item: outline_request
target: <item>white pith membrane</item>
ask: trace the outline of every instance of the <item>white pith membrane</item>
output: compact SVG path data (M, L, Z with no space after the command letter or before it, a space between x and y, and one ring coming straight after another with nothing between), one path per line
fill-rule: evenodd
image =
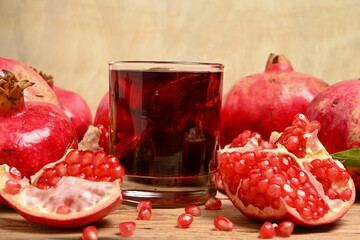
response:
M280 199L281 205L279 209L275 209L270 206L261 209L251 204L246 205L238 198L238 194L242 181L240 181L235 194L232 194L229 188L228 184L224 184L226 194L236 207L240 209L244 214L254 218L263 220L274 219L290 218L294 219L296 224L301 225L316 225L329 223L342 217L351 207L355 199L355 194L352 194L350 201L343 201L339 199L331 200L324 192L322 184L310 173L304 169L303 162L309 162L315 159L323 160L331 157L318 139L317 136L318 131L317 130L312 133L304 135L308 138L306 148L306 156L303 158L298 158L293 154L287 151L285 147L278 143L276 149L266 149L262 151L268 152L267 158L273 155L289 156L298 163L301 170L305 172L320 196L329 207L328 212L322 217L316 220L305 220L299 213L296 208L288 206L281 196ZM240 152L242 153L254 150L259 147L258 142L259 136L255 136L244 146L231 148L229 143L225 148L218 151L218 158L219 160L222 153L231 152ZM354 184L351 177L345 186L340 187L333 183L331 184L333 189L340 193L343 190L348 188L354 193L355 191ZM273 132L269 140L274 143L280 136L278 132ZM338 160L333 161L342 169L346 169Z
M88 129L84 135L83 139L79 142L78 146L80 150L90 150L94 152L99 150L103 150L103 148L99 146L99 139L101 134L101 130L94 126L90 125Z
M54 187L44 190L33 187L24 188L19 194L19 203L30 212L34 211L38 215L43 215L59 218L66 218L81 214L84 215L89 214L86 212L92 212L97 208L101 208L105 204L112 202L111 199L115 199L118 195L119 188L118 181L110 182L94 182L76 177L64 176L60 180ZM59 206L65 206L70 208L71 212L67 214L59 214L55 212Z

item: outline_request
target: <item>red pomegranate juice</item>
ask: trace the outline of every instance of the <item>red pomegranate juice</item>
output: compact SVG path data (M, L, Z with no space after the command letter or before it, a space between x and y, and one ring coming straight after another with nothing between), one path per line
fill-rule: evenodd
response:
M111 110L110 152L118 156L126 171L123 186L124 202L135 203L144 200L151 200L154 206L163 207L185 206L191 203L204 203L210 196L214 196L216 191L212 178L212 174L216 168L215 155L218 148L218 139L220 120L222 85L222 69L217 71L184 71L170 70L166 68L152 68L148 70L132 70L110 69L110 84L111 94L110 98Z

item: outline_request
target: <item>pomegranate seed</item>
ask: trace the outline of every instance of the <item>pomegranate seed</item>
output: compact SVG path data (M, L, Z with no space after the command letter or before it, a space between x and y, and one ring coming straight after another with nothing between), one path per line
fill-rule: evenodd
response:
M327 178L331 181L333 181L337 175L338 175L339 171L337 168L332 166L332 167L327 168L326 175Z
M80 156L80 160L79 160L82 166L84 166L92 164L92 161L94 154L93 152L89 150L84 150L86 151L81 152Z
M75 164L79 163L80 150L79 152L79 150L73 150L71 151L67 154L65 158L65 162L68 164Z
M294 151L298 149L300 145L300 142L299 137L295 136L290 136L286 141L285 146L288 150L289 151Z
M270 184L267 190L267 193L270 197L275 198L279 198L281 195L281 186L275 183L274 184Z
M185 212L194 216L201 216L201 210L198 206L194 205L190 205L185 207Z
M192 215L187 213L184 213L180 215L179 216L177 220L177 226L180 228L189 228L189 227L193 221L193 217Z
M348 181L349 181L350 177L350 176L346 170L340 170L336 177L335 176L334 183L340 187L345 186Z
M57 207L56 212L58 214L68 214L72 212L70 208L69 207L64 205L61 205Z
M7 180L5 184L4 192L11 195L15 195L19 193L21 189L21 185L16 181L12 180Z
M66 176L67 174L67 164L63 162L60 162L56 164L55 167L56 171L59 176Z
M94 169L94 174L99 177L109 176L111 172L110 166L106 163L101 163L103 164L95 165L94 163L95 168Z
M121 235L127 237L128 237L132 236L136 227L136 226L135 222L123 222L119 224L119 230Z
M125 174L125 170L123 166L121 165L120 165L116 166L116 167L112 169L112 178L113 180L123 178Z
M349 201L351 199L352 193L351 189L347 188L347 189L342 190L340 194L339 195L341 199L345 201Z
M206 203L205 204L205 208L209 210L216 210L220 209L222 204L220 200L214 197L213 197L209 199L208 199Z
M259 237L262 238L273 238L275 235L275 229L272 223L268 222L264 222L264 223L261 227L259 233Z
M46 170L45 168L42 174L42 176L43 176L48 179L49 179L57 174L56 171L56 169L54 168L47 168Z
M20 172L14 167L10 167L9 172L10 175L12 179L17 181L21 180L22 176Z
M79 164L70 164L72 165L68 165L67 168L67 172L69 176L73 176L77 175L81 173L81 165Z
M256 186L256 191L260 193L264 193L266 192L268 188L269 180L267 179L263 179L259 181Z
M96 152L95 153L93 159L93 163L95 167L96 167L102 164L106 163L107 159L107 154L103 151L98 151Z
M82 236L82 240L96 240L98 239L97 234L97 228L94 226L87 226L87 227L83 229Z
M144 201L140 201L137 206L137 211L141 211L141 209L146 208L151 209L152 207L152 202L150 200L146 200Z
M282 222L275 228L276 232L276 235L282 237L289 237L292 233L294 228L294 224L293 223L289 221L284 221L286 222Z
M110 166L111 167L115 167L119 166L119 161L117 157L112 155L110 155L109 154L108 159L107 161Z
M219 216L217 216L214 221L214 225L216 229L216 230L221 231L232 231L234 227L234 224L229 220L225 217L221 215Z
M93 165L88 165L82 168L82 172L85 176L87 179L92 176L93 176Z
M333 200L334 199L338 199L339 197L338 193L333 188L329 188L327 192L326 191L326 195L330 198L329 199Z
M149 208L142 208L139 213L138 215L138 219L141 220L150 220L151 218L151 209Z
M51 177L48 181L48 184L52 186L54 186L60 181L61 177L59 176L55 176Z
M245 152L243 155L243 159L244 159L247 165L251 165L256 163L257 159L256 160L256 156L254 152Z

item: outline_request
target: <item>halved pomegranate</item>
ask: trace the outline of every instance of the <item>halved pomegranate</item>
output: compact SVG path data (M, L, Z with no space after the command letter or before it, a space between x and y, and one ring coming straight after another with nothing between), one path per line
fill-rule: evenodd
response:
M37 173L31 177L31 185L24 179L20 179L11 175L10 168L5 164L0 166L0 196L21 215L26 219L35 223L60 228L74 228L86 225L96 221L104 217L121 206L122 198L120 185L124 174L124 168L119 163L116 157L107 155L102 151L93 152L88 150L83 151L75 150L70 150L63 158L56 162L46 165Z
M320 125L316 122L309 122L303 114L298 114L295 118L292 126L287 128L282 134L274 132L271 136L271 142L264 141L259 134L246 131L241 134L229 145L223 149L218 151L218 159L226 194L236 207L246 216L263 221L290 221L298 225L319 225L333 222L342 217L351 207L355 198L355 192L354 183L342 164L331 157L319 141L317 135Z

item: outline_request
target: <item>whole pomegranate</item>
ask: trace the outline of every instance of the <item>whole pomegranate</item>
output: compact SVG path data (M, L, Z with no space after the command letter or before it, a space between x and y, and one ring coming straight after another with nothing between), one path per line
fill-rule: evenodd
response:
M62 88L54 85L53 75L48 75L43 71L38 71L33 68L48 84L53 90L60 104L61 108L71 120L74 123L77 135L78 140L80 141L89 127L92 123L92 116L91 111L87 103L78 93L68 90Z
M306 113L307 117L311 120L315 120L320 122L322 126L318 136L320 140L329 153L336 153L351 149L360 148L360 79L355 79L353 80L348 80L337 83L330 86L315 97L310 104ZM360 168L355 166L360 166L360 161L359 154L355 151L348 152L344 159L344 154L335 154L336 157L343 161L343 163L354 180L358 191L360 191ZM358 162L358 164L354 164L354 160Z
M320 122L322 127L319 133L319 139L327 150L328 152L333 153L354 148L360 148L360 79L350 80L337 83L330 86L315 97L311 102L307 110L306 115L310 120L315 120Z
M4 76L0 76L0 131L1 135L0 140L0 164L6 164L12 167L16 167L24 176L28 177L38 171L45 165L61 158L68 148L77 148L77 142L76 132L73 124L60 108L51 103L45 102L25 101L23 94L24 89L31 87L34 83L24 80L19 81L12 72L3 70Z
M286 128L282 134L275 132L270 137L271 141L264 141L260 134L247 130L242 133L223 149L218 151L218 159L223 180L225 191L231 201L244 215L257 220L275 222L289 221L295 224L307 226L327 224L335 221L342 217L351 207L355 199L355 190L354 183L342 164L331 157L316 137L321 125L317 122L311 122L302 114L297 114L291 126Z
M231 89L225 97L221 117L221 133L220 131L221 146L225 146L241 132L248 129L260 133L264 139L268 139L272 131L281 131L287 126L291 124L292 120L297 113L305 113L308 106L313 97L329 85L325 82L315 77L294 71L290 62L283 55L278 55L270 54L264 73L255 74L240 79Z
M33 83L35 83L34 85L27 87L24 91L24 97L25 101L48 102L52 103L59 106L59 103L56 96L47 83L43 80L41 76L30 67L23 63L15 60L9 59L4 58L0 57L0 69L4 69L8 71L13 73L17 79L22 80L28 80Z

